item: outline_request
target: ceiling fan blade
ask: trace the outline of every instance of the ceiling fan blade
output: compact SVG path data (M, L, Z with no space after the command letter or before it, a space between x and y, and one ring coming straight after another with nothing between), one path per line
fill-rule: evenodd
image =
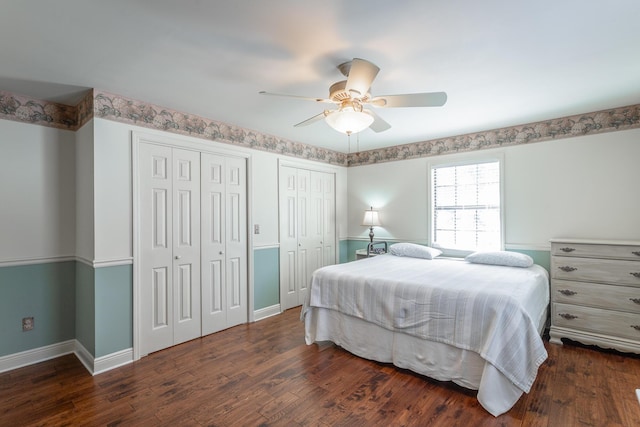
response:
M368 127L372 130L377 133L385 131L391 128L391 125L374 112L374 111L367 109L366 112L374 117L373 123Z
M375 96L369 103L378 107L390 108L403 107L434 107L443 106L447 100L447 94L444 92L433 92L429 93L418 93L398 95Z
M351 62L350 71L349 69L345 90L348 92L352 91L356 92L355 97L362 97L368 93L372 83L380 70L376 65L368 61L358 58L354 58Z
M323 112L303 121L299 123L294 125L294 127L300 127L307 126L311 124L321 120L325 118L326 114L327 113Z
M301 96L284 94L272 93L264 91L260 91L259 94L264 95L272 96L285 97L293 98L297 99L317 102L328 103L336 103L330 99L318 98L314 98Z

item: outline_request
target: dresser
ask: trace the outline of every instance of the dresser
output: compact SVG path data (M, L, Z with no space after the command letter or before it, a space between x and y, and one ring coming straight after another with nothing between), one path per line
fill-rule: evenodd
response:
M562 345L561 338L567 338L587 344L629 352L640 353L640 241L605 241L570 239L551 239L551 313L550 342Z

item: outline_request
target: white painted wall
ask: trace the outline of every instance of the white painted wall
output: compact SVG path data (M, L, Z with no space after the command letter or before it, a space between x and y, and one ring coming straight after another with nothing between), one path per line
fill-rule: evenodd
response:
M278 175L278 168L277 157L269 153L258 151L254 151L251 155L252 181L252 224L249 229L252 233L254 224L258 224L260 228L260 234L253 234L253 243L254 247L259 247L276 245L279 243L278 210L278 189L277 185Z
M379 210L379 217L383 227L374 227L375 238L379 240L396 238L409 241L425 241L427 234L427 194L426 189L427 171L425 159L414 159L402 161L348 168L348 215L349 223L348 234L350 238L359 238L368 239L369 228L361 225L365 210L371 207Z
M619 239L640 239L640 164L640 129L578 137L496 149L504 154L506 247L529 249L549 249L549 239L556 237ZM471 153L377 164L348 169L348 191L349 235L353 238L366 238L369 230L360 225L364 211L370 204L379 209L384 228L375 228L376 238L428 242L427 213L427 166L430 161L455 161L484 153Z
M76 132L75 155L75 188L76 196L75 216L76 220L75 251L76 256L82 259L86 262L91 263L94 259L94 184L93 180L94 170L94 166L93 119Z
M0 262L11 261L29 261L42 259L73 256L75 251L75 136L74 132L4 120L0 120L0 213Z
M112 122L100 119L94 119L94 192L95 258L97 262L121 261L132 257L132 180L130 129L125 126L113 126Z

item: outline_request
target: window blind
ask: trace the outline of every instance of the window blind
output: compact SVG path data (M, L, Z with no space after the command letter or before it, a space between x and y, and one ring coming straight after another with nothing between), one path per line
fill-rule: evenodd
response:
M438 167L432 168L432 204L433 244L438 247L465 250L499 250L501 245L500 178L500 162L494 162Z

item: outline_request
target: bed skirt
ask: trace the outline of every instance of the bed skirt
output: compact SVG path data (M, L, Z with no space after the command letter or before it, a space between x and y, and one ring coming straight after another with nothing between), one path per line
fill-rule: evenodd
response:
M384 363L391 363L398 367L410 370L440 381L451 381L463 387L478 391L477 400L492 415L497 416L507 412L519 399L523 392L492 365L475 352L456 348L450 345L421 339L399 332L391 331L363 320L328 309L308 307L304 317L305 327L305 341L309 345L315 342L330 341L359 357ZM538 330L542 333L546 320L546 314Z

